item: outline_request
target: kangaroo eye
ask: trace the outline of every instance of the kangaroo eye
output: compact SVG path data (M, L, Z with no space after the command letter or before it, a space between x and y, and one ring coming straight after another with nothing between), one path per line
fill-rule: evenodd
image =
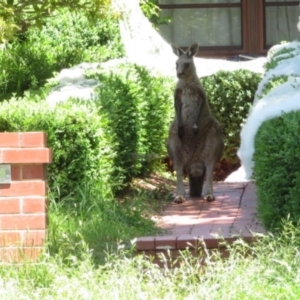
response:
M190 63L186 63L184 64L185 68L188 68L190 65Z

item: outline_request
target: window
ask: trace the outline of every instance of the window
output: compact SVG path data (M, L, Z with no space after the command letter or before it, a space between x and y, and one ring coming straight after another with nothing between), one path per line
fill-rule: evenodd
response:
M160 30L163 36L168 40L180 46L187 46L194 42L198 42L201 47L217 47L221 46L226 47L242 47L242 43L241 0L217 0L213 1L205 0L190 0L186 1L182 0L160 0L163 16L171 17L172 21L170 25L166 26L164 25L160 26Z
M192 42L197 42L200 47L201 55L214 55L250 54L258 55L266 53L267 49L271 46L283 40L293 40L299 37L300 35L296 27L300 10L298 9L299 1L243 0L160 0L159 4L162 10L162 15L170 17L172 21L169 25L161 25L159 29L163 37L169 42L182 47L188 47Z
M264 8L265 30L265 38L264 43L265 49L284 40L291 41L299 38L299 32L296 26L300 12L300 10L295 5L299 6L299 1L274 1L266 0Z

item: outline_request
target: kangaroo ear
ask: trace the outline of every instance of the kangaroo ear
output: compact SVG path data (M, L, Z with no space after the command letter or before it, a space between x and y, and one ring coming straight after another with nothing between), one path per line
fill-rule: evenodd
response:
M190 57L195 56L198 52L198 46L199 48L198 44L194 43L196 44L191 45L187 51L187 55Z
M184 52L184 51L178 47L173 44L171 44L172 49L175 55L179 57L180 56L185 53Z

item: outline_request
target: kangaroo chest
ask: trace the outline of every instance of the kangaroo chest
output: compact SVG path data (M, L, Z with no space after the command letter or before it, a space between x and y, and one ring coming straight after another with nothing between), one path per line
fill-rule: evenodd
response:
M181 102L182 100L182 109L181 113L184 124L191 124L195 123L195 119L200 108L201 103L201 99L199 99L198 95L191 89L187 87L183 89Z

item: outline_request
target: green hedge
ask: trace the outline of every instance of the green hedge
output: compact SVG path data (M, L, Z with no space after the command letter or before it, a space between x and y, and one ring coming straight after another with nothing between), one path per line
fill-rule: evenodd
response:
M114 58L122 57L124 53L123 47L121 43L118 24L118 20L112 15L106 19L100 20L93 25L82 15L65 12L56 15L48 19L42 30L32 28L19 40L7 45L7 48L0 50L0 101L7 99L13 94L20 96L26 90L39 88L56 72L60 71L61 69L73 66L82 62L102 62Z
M258 132L255 139L254 170L254 174L257 184L258 210L260 216L264 224L267 229L278 229L281 223L282 219L286 219L290 214L290 219L294 224L298 224L300 216L300 203L299 199L300 191L300 170L299 166L300 158L300 111L289 113L263 123Z
M107 140L109 140L113 151L117 154L114 159L116 177L121 177L123 182L127 183L134 177L148 174L156 168L166 154L166 150L165 143L170 122L173 104L171 91L173 86L173 80L161 77L153 77L144 67L140 67L136 65L126 64L119 67L118 70L110 71L99 71L90 76L98 79L101 83L98 92L100 100L98 103L99 107L99 112L102 118L102 127L105 132Z
M44 103L44 96L27 93L23 100L13 98L10 102L5 101L1 104L0 131L44 131L48 134L49 147L53 149L54 161L49 167L49 186L55 197L66 196L71 193L79 186L83 178L88 178L92 181L100 181L106 191L114 193L120 190L135 177L147 175L158 167L166 154L165 142L167 137L169 125L174 114L173 99L174 80L169 78L152 76L145 68L129 64L124 64L113 70L102 70L92 71L87 77L99 79L101 84L97 89L98 100L82 102L72 100L65 104L59 104L53 109ZM254 82L258 75L244 71L232 72L221 72L204 81L214 114L222 123L226 142L225 155L231 159L230 153L239 145L239 137L237 132L253 96L253 91L249 88ZM236 137L232 138L228 132L236 133Z
M282 226L282 220L289 218L297 227L300 217L300 204L299 200L300 184L299 159L300 159L300 111L293 111L288 113L283 113L273 119L264 122L259 129L255 137L255 152L253 158L254 163L253 174L256 181L258 202L258 212L265 226L269 230L281 230ZM271 49L268 54L268 61L266 65L266 72L264 78L259 85L257 92L258 99L262 98L266 95L270 97L263 99L266 101L278 101L278 94L269 95L273 90L285 84L283 90L285 93L279 97L292 97L296 98L299 88L299 73L297 70L297 61L291 58L299 56L300 46L300 42L292 42L281 45L277 45ZM285 70L284 75L281 69ZM276 109L276 102L273 109Z
M223 158L235 165L240 159L237 156L237 151L240 145L240 135L241 127L247 116L254 99L254 94L261 79L261 75L247 70L238 70L233 72L221 71L211 76L201 79L202 83L207 95L213 115L218 119L222 126L225 146L224 149Z
M171 103L170 92L172 81L157 77L152 77L146 69L133 65L123 65L115 73L99 71L90 76L99 78L101 82L98 92L100 100L94 101L87 101L71 100L64 104L58 104L54 108L50 106L39 96L32 93L21 99L13 99L0 103L0 131L46 131L48 138L48 145L53 151L53 163L48 166L49 188L56 198L65 197L74 192L87 177L90 182L97 182L102 185L105 192L113 194L123 189L125 185L131 181L133 177L146 175L155 169L159 165L166 152L165 145L167 131L170 120Z
M50 189L56 198L68 196L73 193L83 180L88 177L90 181L103 181L103 183L111 182L110 171L111 167L110 162L112 154L105 149L104 135L99 125L101 121L98 114L90 108L82 104L75 104L70 103L59 105L55 108L51 108L43 101L37 103L27 99L19 100L21 99L1 103L0 127L0 131L44 131L47 133L48 145L53 151L53 161L48 168L48 181ZM110 186L106 185L107 192L109 192Z

